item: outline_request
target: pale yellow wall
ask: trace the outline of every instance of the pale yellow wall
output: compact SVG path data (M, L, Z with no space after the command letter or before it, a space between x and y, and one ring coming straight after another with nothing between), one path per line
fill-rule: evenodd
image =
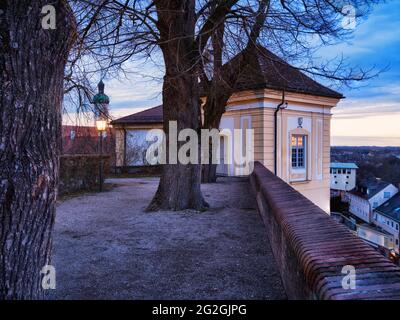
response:
M330 191L330 176L329 172L330 158L330 122L331 114L330 109L336 105L339 100L335 99L299 94L286 93L285 100L288 104L288 108L278 112L277 127L278 137L277 146L277 175L325 211L329 213ZM283 93L271 90L262 90L254 92L243 92L232 96L230 100L224 117L233 117L235 122L235 128L240 128L240 116L251 116L252 127L254 131L254 139L255 161L261 161L269 170L274 171L274 112L276 107L281 101ZM308 143L307 154L307 169L305 173L292 172L291 163L290 134L307 134ZM297 119L303 117L303 128L298 128ZM303 181L292 181L299 178Z

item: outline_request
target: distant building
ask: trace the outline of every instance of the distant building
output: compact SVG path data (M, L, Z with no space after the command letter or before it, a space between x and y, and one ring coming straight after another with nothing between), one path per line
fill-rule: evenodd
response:
M387 182L381 180L375 179L367 179L361 183L356 189L348 193L349 203L349 211L357 217L362 220L370 224L372 220L372 211L378 207L398 193L398 189L393 185Z
M62 125L62 154L95 154L99 153L99 134L96 127L84 126ZM108 128L106 132L103 135L103 153L108 154L115 154L115 136L113 128Z
M395 247L394 248L396 253L399 254L400 224L400 194L397 194L383 204L376 208L373 213L373 223L389 233L394 236L394 243Z
M388 249L385 251L388 253L395 248L394 240L394 236L390 233L384 230L375 227L369 224L364 223L357 225L357 236L358 236L366 241L370 244L376 247L384 248Z
M356 186L356 171L359 167L354 163L343 163L335 162L330 164L330 188L334 190L345 191L349 191L353 190Z

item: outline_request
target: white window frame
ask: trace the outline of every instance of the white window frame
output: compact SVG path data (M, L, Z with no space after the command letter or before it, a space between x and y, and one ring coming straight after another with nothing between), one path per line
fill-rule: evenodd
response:
M292 134L291 137L290 143L291 153L291 157L290 161L292 170L306 170L307 168L307 135L299 134ZM302 164L303 165L299 166L299 150L302 150L303 154ZM294 154L293 153L295 149L296 151L296 166L293 166L293 158ZM299 140L300 136L303 140L303 142L301 147L297 146L299 145ZM295 138L296 140L296 145L295 148L292 144L292 139Z

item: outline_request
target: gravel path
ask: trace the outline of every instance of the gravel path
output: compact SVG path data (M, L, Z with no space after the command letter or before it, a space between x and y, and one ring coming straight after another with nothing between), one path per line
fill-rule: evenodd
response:
M157 187L158 178L138 178L134 179L113 179L108 181L119 185L113 189L101 194L90 194L66 200L58 205L55 232L53 260L57 273L57 289L53 291L51 297L57 299L286 299L280 277L260 218L255 210L248 180L237 178L222 178L217 184L202 185L203 193L212 208L208 212L198 213L194 211L145 213L144 208L150 201Z

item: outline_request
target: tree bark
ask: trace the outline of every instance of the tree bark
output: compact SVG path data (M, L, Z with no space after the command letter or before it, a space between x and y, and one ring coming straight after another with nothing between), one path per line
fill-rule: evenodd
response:
M227 86L225 81L221 80L216 80L210 87L206 102L204 106L204 121L203 128L210 130L215 129L219 129L221 119L228 101L233 92L232 86ZM215 183L217 180L217 165L212 163L212 152L213 148L210 144L209 151L209 164L202 164L202 183Z
M213 51L214 55L213 76L212 80L208 81L204 75L203 80L207 93L207 98L204 107L204 119L203 128L208 130L219 129L221 119L229 99L236 89L237 82L242 72L256 57L252 55L256 50L256 43L266 19L268 9L271 0L261 0L254 24L250 33L247 45L239 54L223 65L222 59L224 44L224 24L221 24L215 31L212 38ZM203 164L202 169L202 183L212 183L217 181L216 165L212 163L212 153L210 151L209 158L209 164ZM213 148L210 146L209 150Z
M63 95L63 80L66 61L75 36L75 19L66 1L56 0L51 2L56 11L56 30L42 28L42 19L45 15L41 13L42 7L48 5L48 1L4 0L0 2L0 165L0 299L36 299L43 298L44 294L41 284L41 271L44 266L50 264L59 165L58 160L61 132L61 106Z
M177 121L177 131L189 128L195 130L199 135L201 126L199 92L198 78L196 66L199 55L195 47L195 1L157 1L158 26L160 33L160 45L164 58L166 72L163 85L163 106L164 128L167 138L167 156L169 152L169 139L177 139L169 134L169 121ZM188 209L203 210L208 206L203 198L200 187L201 181L201 167L200 163L184 165L180 163L174 164L172 158L167 159L168 164L164 165L158 189L154 198L148 207L149 211L164 209L171 210L179 210ZM177 142L178 150L186 142Z

